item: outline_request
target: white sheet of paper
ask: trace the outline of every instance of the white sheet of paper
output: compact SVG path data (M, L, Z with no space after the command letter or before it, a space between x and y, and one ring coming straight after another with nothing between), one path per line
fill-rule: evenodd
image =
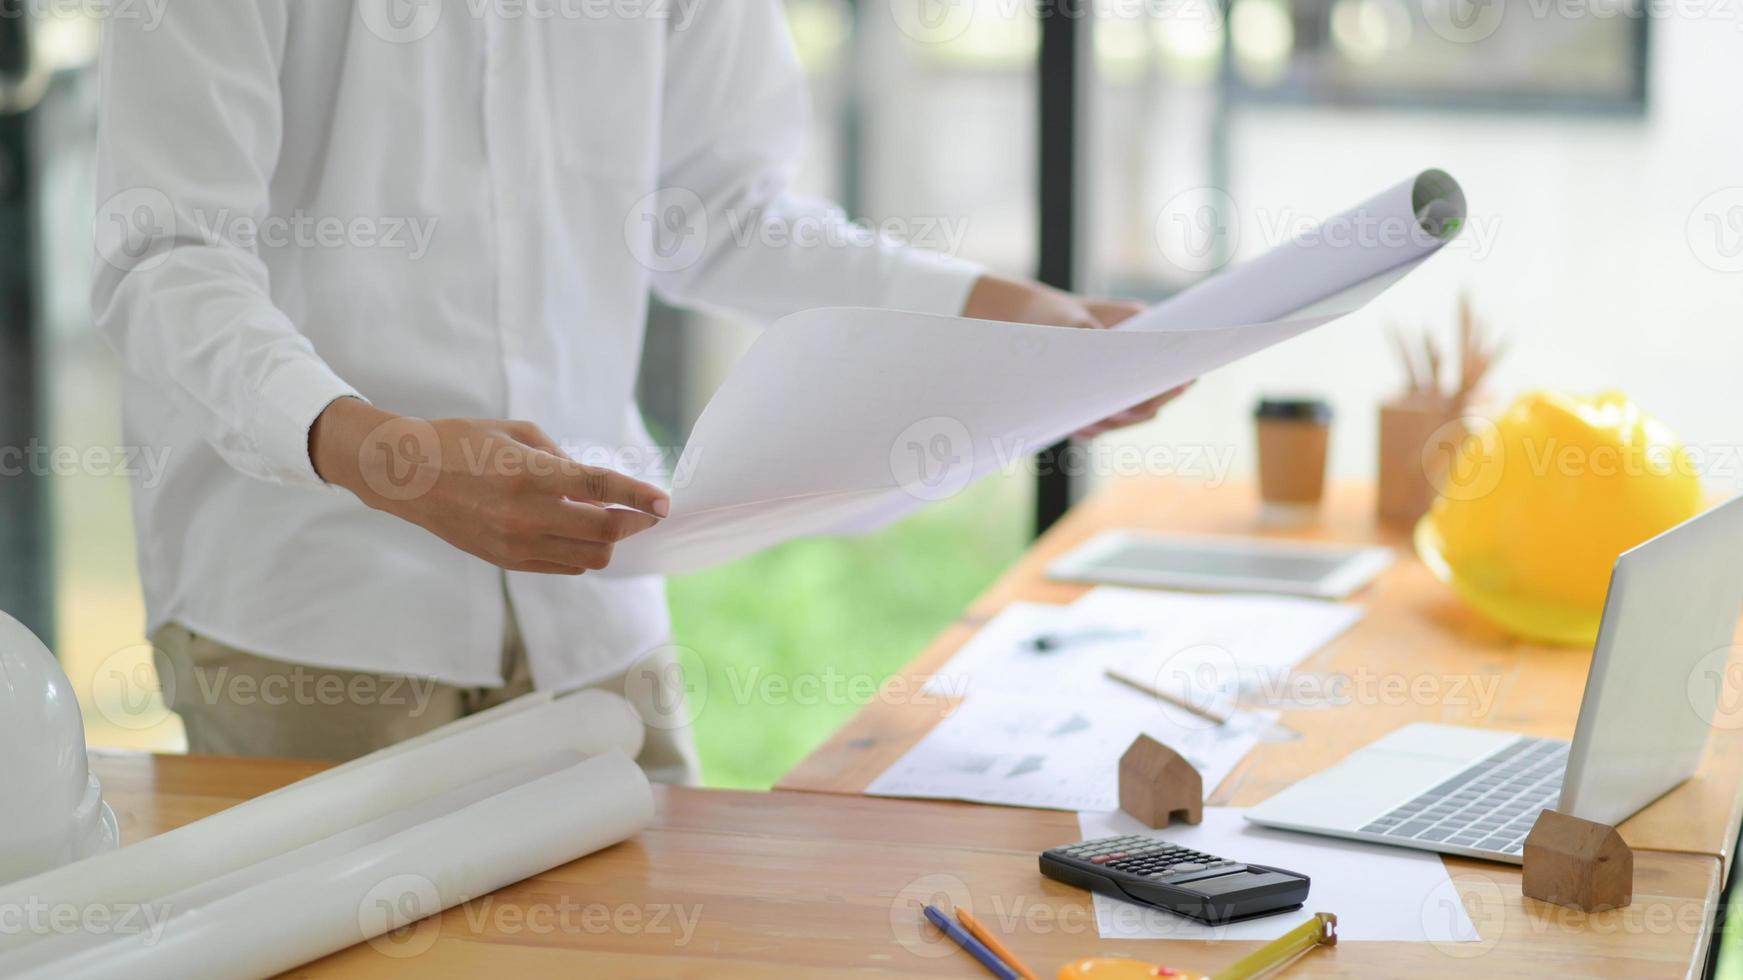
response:
M1178 824L1154 831L1123 812L1080 812L1079 823L1084 840L1135 833L1160 838L1228 859L1283 868L1306 875L1312 880L1309 896L1302 910L1227 925L1211 926L1098 894L1094 898L1098 928L1102 939L1271 940L1321 911L1337 915L1339 941L1404 941L1450 943L1479 941L1479 936L1440 857L1431 853L1258 827L1244 821L1242 808L1206 807L1200 826Z
M1014 602L991 619L926 683L927 692L961 696L994 690L1022 694L1048 691L1063 696L1101 695L1116 684L1105 676L1111 666L1195 703L1230 711L1242 703L1252 708L1287 702L1289 670L1363 617L1360 605L1282 597L1177 593L1110 587L1095 588L1071 605ZM1041 635L1054 639L1058 648L1041 652L1033 643Z
M963 696L987 692L1030 694L1050 691L1064 696L1102 690L1109 682L1104 669L1130 654L1126 643L1142 636L1132 627L1108 628L1082 619L1070 605L1012 602L993 617L924 685L927 692ZM1038 650L1035 639L1045 636L1060 644L1056 649Z
M1102 655L1117 662L1124 672L1196 704L1229 713L1239 707L1264 708L1292 704L1290 678L1294 667L1360 621L1365 612L1361 605L1291 597L1251 595L1205 595L1105 586L1091 590L1069 607L1080 622L1099 624L1114 630L1140 630L1139 639L1113 639L1102 645Z
M818 309L787 316L761 335L721 386L694 427L676 471L687 477L672 489L672 517L618 545L608 575L679 573L723 562L802 535L865 530L959 490L1092 422L1353 311L1456 234L1466 205L1454 181L1429 170L1328 221L1317 231L1234 268L1113 330L1093 331L868 309ZM1314 305L1328 313L1296 316Z
M1091 699L1048 694L977 693L969 697L867 788L868 795L952 799L1026 807L1080 810L1110 809L1118 806L1117 766L1119 758L1139 734L1148 734L1183 754L1202 774L1206 788L1217 785L1260 739L1248 726L1212 726L1202 719L1134 691L1110 684L1105 694ZM1275 713L1254 713L1267 724Z

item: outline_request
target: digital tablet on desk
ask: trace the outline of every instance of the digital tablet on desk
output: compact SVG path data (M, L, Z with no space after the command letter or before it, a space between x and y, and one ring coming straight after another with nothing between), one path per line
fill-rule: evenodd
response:
M1047 576L1055 580L1214 591L1281 593L1332 599L1345 598L1371 581L1394 560L1391 549L1256 538L1181 535L1133 531L1106 531L1051 563Z

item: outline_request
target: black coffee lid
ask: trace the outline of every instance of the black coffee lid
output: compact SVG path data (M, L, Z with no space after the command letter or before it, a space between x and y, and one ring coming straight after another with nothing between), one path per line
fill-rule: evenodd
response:
M1326 424L1331 422L1333 414L1331 405L1323 399L1304 397L1294 398L1266 398L1261 400L1255 413L1257 418L1286 421L1307 421Z

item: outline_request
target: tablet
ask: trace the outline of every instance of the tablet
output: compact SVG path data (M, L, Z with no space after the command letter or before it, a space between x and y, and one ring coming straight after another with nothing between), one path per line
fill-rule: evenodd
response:
M1053 580L1215 591L1278 593L1326 598L1344 598L1370 582L1394 560L1391 549L1256 538L1193 536L1131 531L1107 531L1053 562L1047 572Z

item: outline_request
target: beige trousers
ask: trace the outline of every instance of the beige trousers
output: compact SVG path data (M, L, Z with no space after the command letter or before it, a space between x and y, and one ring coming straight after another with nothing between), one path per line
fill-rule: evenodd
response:
M364 673L278 661L226 646L173 623L153 634L154 657L167 703L184 721L190 752L348 761L533 691L525 650L511 613L503 642L502 688L462 688L422 678ZM682 720L683 672L669 649L643 658L630 671L594 686L624 695L646 719ZM644 746L637 761L655 782L696 784L699 773L692 732L687 724L648 724ZM632 672L639 682L626 684Z

